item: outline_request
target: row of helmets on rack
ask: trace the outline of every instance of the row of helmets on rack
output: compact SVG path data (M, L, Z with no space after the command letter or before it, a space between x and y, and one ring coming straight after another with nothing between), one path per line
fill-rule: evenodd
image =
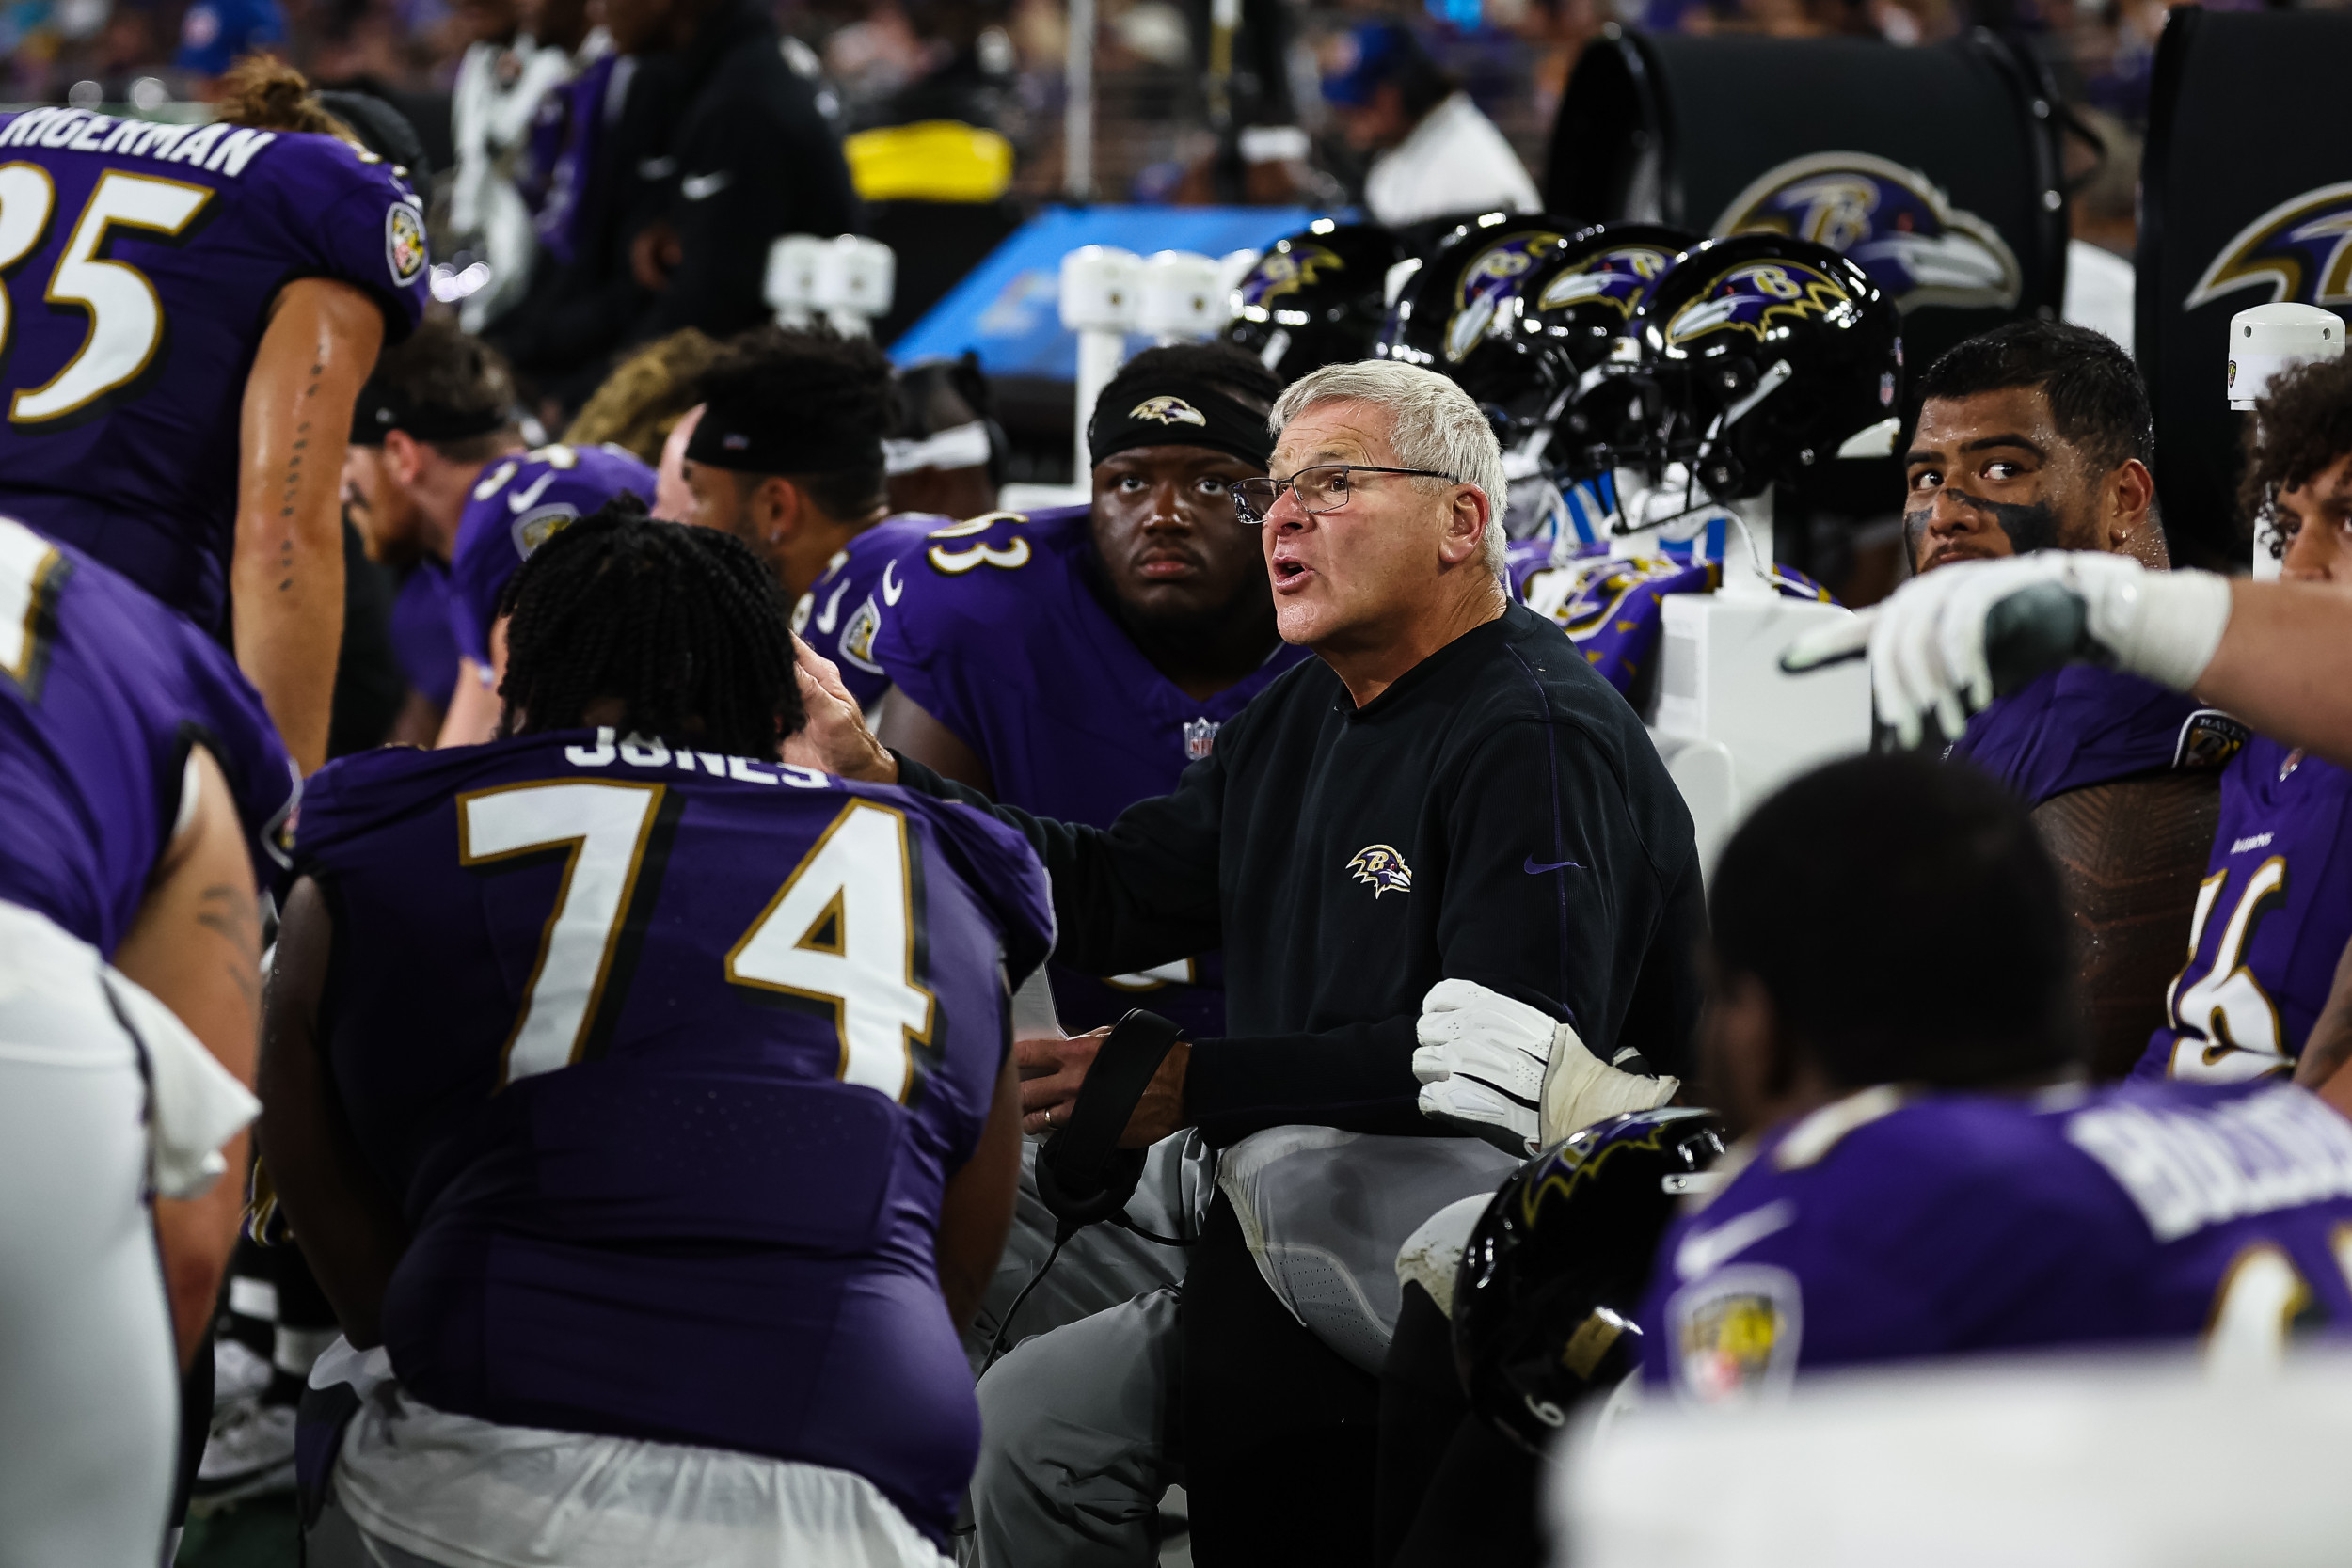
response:
M1829 464L1890 456L1899 430L1900 321L1893 297L1857 262L1802 238L1756 233L1714 240L1652 223L1576 226L1546 214L1489 213L1456 225L1418 252L1383 227L1322 220L1254 255L1139 257L1097 246L1072 253L1062 267L1062 318L1074 331L1149 331L1164 338L1219 336L1256 354L1289 380L1327 364L1381 356L1446 373L1483 405L1501 438L1514 488L1506 519L1515 537L1551 537L1563 555L1597 544L1677 544L1720 560L1732 509L1780 483L1798 487Z

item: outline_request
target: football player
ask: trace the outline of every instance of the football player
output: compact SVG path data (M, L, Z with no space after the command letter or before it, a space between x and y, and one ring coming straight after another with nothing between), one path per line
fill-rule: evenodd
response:
M843 338L828 329L759 328L734 338L702 380L703 410L684 451L684 477L694 500L691 523L733 533L767 564L789 603L805 594L834 555L888 513L883 441L896 426L898 402L888 362L869 340Z
M2300 1089L2273 1084L2081 1085L2069 988L2074 954L2058 877L2021 805L1976 770L1902 755L1840 762L1800 780L1762 805L1731 841L1710 882L1710 998L1702 1034L1703 1065L1729 1131L1747 1134L1725 1183L1667 1231L1640 1316L1645 1380L1703 1402L1755 1395L1818 1368L2039 1347L2203 1339L2210 1354L2254 1363L2277 1357L2289 1332L2346 1322L2352 1304L2342 1239L2352 1221L2352 1126ZM1921 954L1965 953L1967 963L1920 962Z
M106 563L235 649L295 759L308 771L325 760L344 595L336 480L352 402L383 343L405 337L422 312L427 255L421 205L402 176L319 104L296 71L259 57L230 72L218 119L200 126L122 119L84 108L46 107L0 118L0 268L7 308L0 376L9 416L0 432L0 508Z
M645 465L621 449L555 444L528 451L514 421L515 387L494 348L438 321L390 352L361 392L346 459L353 515L376 560L417 560L403 599L442 593L447 604L446 631L459 657L459 671L440 732L439 745L471 744L488 738L496 723L503 646L495 613L500 594L524 557L555 531L625 491L651 499L655 476Z
M2186 963L2163 994L2168 1017L2148 1042L2138 1072L2211 1083L2285 1075L2315 1087L2352 1053L2352 1024L2335 981L2352 936L2352 900L2344 897L2339 851L2351 852L2352 772L2300 750L2257 735L2230 761L2221 777L2219 819L2188 928ZM2352 581L2352 362L2339 360L2302 368L2274 383L2254 420L2240 502L2280 558L2282 579L2344 588ZM2312 1061L2297 1064L2308 1044L2317 1047Z
M784 602L764 564L737 539L648 518L626 497L559 532L518 569L500 608L511 615L502 740L438 752L389 749L338 760L308 797L264 1024L262 1148L352 1347L385 1350L396 1383L372 1394L342 1443L333 1488L365 1536L402 1559L840 1561L935 1565L975 1458L978 1412L956 1341L1005 1235L1021 1141L1005 988L1035 969L1053 939L1044 873L1024 838L976 812L778 764L779 743L803 721ZM628 1502L582 1508L583 1489Z
M261 924L256 889L278 874L265 841L292 803L295 776L259 695L214 640L83 551L0 516L0 1156L8 1164L5 1262L0 1269L0 1560L147 1567L160 1559L179 1441L179 1369L201 1351L244 1195L241 1173L256 1026Z
M2142 1053L2178 956L2179 931L2193 900L2196 876L2213 839L2218 770L2245 737L2235 721L2134 675L2083 664L2042 675L1974 716L1951 747L2010 785L2030 804L2065 877L2070 906L2086 934L2084 1003L2096 1076L2120 1077ZM2152 473L2153 428L2144 385L2130 358L2106 335L2063 323L2021 320L1961 343L1937 360L1921 379L1922 407L1907 454L1906 535L1916 572L1932 573L1955 562L2055 549L2122 553L2158 569L2168 564Z
M922 513L957 520L979 515L995 509L1003 435L992 419L989 388L974 356L960 360L926 362L898 372L898 416L895 436L884 443L890 507L894 514Z
M1268 581L1254 531L1237 523L1228 485L1263 473L1271 444L1264 419L1282 386L1256 358L1221 344L1150 349L1130 361L1102 393L1089 426L1092 504L977 518L941 529L886 563L867 606L875 629L845 632L842 650L852 665L879 666L895 688L882 709L882 739L945 774L1037 814L1106 828L1131 803L1172 790L1182 771L1210 752L1221 723L1305 655L1278 638ZM1110 1024L1138 1004L1205 1035L1224 1028L1216 956L1202 955L1146 974L1104 978L1050 970L1058 1019L1073 1031Z

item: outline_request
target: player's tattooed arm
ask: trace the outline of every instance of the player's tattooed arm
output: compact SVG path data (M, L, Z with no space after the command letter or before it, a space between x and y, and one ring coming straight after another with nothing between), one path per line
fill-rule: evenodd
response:
M2218 775L2175 774L2092 786L2062 793L2033 811L2033 821L2057 864L2081 964L2077 1004L2094 1079L2122 1078L2143 1053L2152 1032L2164 1022L2165 989L2181 965L2181 951L2218 818Z
M116 953L115 967L161 1001L231 1073L249 1085L253 1080L259 996L260 925L250 862L225 778L210 754L199 748L193 754L185 777L195 795L151 876L137 916ZM246 1137L243 1132L222 1148L230 1174L199 1198L155 1200L155 1223L167 1291L183 1362L203 1342L243 1199Z
M356 287L324 278L302 278L280 290L246 387L231 593L235 643L241 667L254 682L294 760L306 775L324 763L342 625L344 585L341 508L341 471L356 398L382 345L383 319L377 306Z
M287 901L264 1004L260 1074L260 1150L295 1237L351 1344L364 1350L379 1343L384 1291L409 1241L401 1210L372 1172L350 1128L326 1069L317 1027L334 937L331 911L314 880L299 879Z

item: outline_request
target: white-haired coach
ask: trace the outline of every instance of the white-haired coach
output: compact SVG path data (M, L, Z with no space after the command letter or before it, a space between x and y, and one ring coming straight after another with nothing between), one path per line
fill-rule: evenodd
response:
M1128 1122L1129 1148L1195 1126L1220 1149L1278 1126L1422 1137L1462 1131L1425 1116L1412 1061L1424 998L1440 980L1473 981L1570 1022L1601 1063L1635 1047L1659 1073L1681 1073L1698 1000L1691 970L1703 911L1691 819L1634 713L1551 622L1510 601L1502 581L1504 479L1497 441L1476 405L1449 380L1413 367L1370 361L1324 369L1291 386L1272 412L1274 479L1237 485L1237 527L1259 527L1281 636L1318 654L1253 700L1168 796L1137 803L1106 831L999 812L1029 834L1052 872L1063 961L1111 975L1222 948L1231 1037L1178 1043ZM1226 1181L1195 1248L1181 1304L1146 1297L1024 1343L981 1382L987 1437L974 1493L982 1561L1039 1565L1152 1561L1152 1505L1171 1479L1188 1487L1195 1556L1205 1567L1368 1560L1373 1537L1377 1379L1300 1325L1254 1265ZM812 692L812 727L787 753L841 774L985 802L878 746L845 698ZM1101 1040L1021 1043L1030 1132L1064 1122ZM1457 1078L1446 1093L1470 1118L1534 1131L1532 1081L1512 1102ZM1262 1242L1270 1218L1259 1202L1248 1227ZM1427 1211L1403 1217L1387 1256ZM814 684L832 684L815 655L804 655ZM1332 1195L1311 1187L1305 1207L1331 1207Z

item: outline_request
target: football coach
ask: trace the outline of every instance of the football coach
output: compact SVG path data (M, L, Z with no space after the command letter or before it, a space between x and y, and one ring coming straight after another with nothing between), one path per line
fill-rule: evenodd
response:
M1030 836L1052 876L1062 961L1102 975L1135 972L1212 948L1224 952L1229 1036L1176 1042L1136 1104L1123 1143L1136 1148L1189 1126L1218 1148L1279 1125L1376 1134L1460 1133L1462 1123L1426 1117L1413 1064L1424 998L1440 980L1471 981L1566 1022L1600 1064L1634 1049L1656 1073L1686 1075L1703 898L1691 818L1636 715L1552 622L1510 600L1503 579L1505 480L1498 443L1479 407L1450 380L1409 365L1366 360L1315 371L1288 388L1271 412L1274 477L1235 485L1236 526L1259 531L1281 637L1316 653L1249 703L1168 796L1137 802L1106 830L1043 820L1000 806L880 747L818 656L803 653L811 727L788 743L786 759L993 808ZM997 1373L1028 1364L1029 1402L1068 1402L1042 1415L1066 1433L1145 1416L1182 1434L1147 1457L1188 1490L1195 1551L1203 1567L1369 1559L1378 1384L1305 1329L1260 1275L1230 1198L1209 1211L1173 1319L1176 1344L1110 1354L1096 1315L1025 1345ZM1146 1562L1155 1486L1135 1454L1104 1452L1098 1463L1066 1452L1007 1488L1031 1517L991 1525L991 1453L974 1485L983 1561L1017 1549L1025 1564ZM1020 1043L1026 1130L1063 1125L1103 1042L1102 1035ZM1470 1120L1533 1128L1533 1083ZM1124 1381L1148 1361L1162 1386L1135 1396ZM1071 1337L1058 1386L1044 1349ZM1457 1112L1485 1090L1454 1081ZM1112 1385L1128 1408L1100 1411Z

